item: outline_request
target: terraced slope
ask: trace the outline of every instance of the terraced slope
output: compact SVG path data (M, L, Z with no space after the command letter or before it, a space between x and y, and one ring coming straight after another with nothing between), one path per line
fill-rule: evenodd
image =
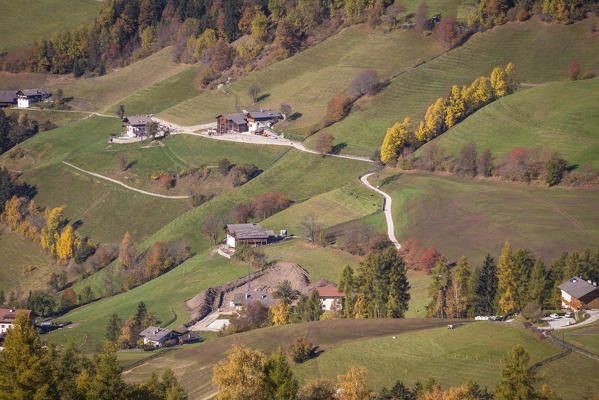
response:
M373 69L384 79L440 52L437 42L431 37L426 38L416 31L394 31L390 33L371 32L364 26L355 26L346 29L321 43L290 58L254 72L220 90L203 92L198 96L169 109L158 115L162 118L186 125L213 121L216 115L245 107L270 107L279 108L281 103L289 103L298 114L284 130L303 134L306 127L320 121L325 116L327 102L338 92L347 93L349 84L359 71ZM252 106L248 90L251 85L259 85L261 101Z
M94 20L101 6L101 2L94 0L0 0L0 52L8 51L18 47L30 44L32 41L51 36L55 32L73 29L81 25L86 25Z
M71 104L74 108L89 111L102 111L116 103L143 89L153 85L189 68L188 64L177 64L171 60L170 48L165 48L157 53L123 68L114 71L102 76L91 78L80 78L74 81L68 81L64 84L56 83L56 87L63 87L65 96L70 96L74 98Z
M535 83L567 80L568 65L574 59L579 60L582 71L595 70L599 67L599 45L596 37L587 36L587 21L570 25L546 24L536 19L525 22L510 23L473 36L466 44L393 80L386 88L369 102L360 102L359 107L344 120L327 129L336 137L335 144L345 144L343 152L360 155L370 155L374 149L380 147L387 128L395 122L409 116L415 121L421 118L429 105L439 97L446 95L454 84L469 84L478 76L489 76L494 66L504 66L510 61L514 63L521 81ZM311 138L310 143L316 138Z
M475 142L480 152L489 147L498 160L508 151L518 146L541 147L546 150L559 151L572 166L582 166L590 162L595 169L599 168L599 85L599 78L593 80L552 83L523 90L485 107L431 142L436 144L450 153L458 153L465 144L471 141Z

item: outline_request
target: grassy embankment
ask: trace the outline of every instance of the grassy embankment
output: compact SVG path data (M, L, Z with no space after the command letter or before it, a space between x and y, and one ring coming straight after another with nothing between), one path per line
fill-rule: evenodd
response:
M95 19L102 3L94 0L0 0L0 52L8 51L18 47L30 44L33 40L38 40L43 37L48 38L55 32L73 29L81 25L87 25Z
M337 92L347 94L349 85L357 73L364 70L375 69L383 80L389 78L395 73L410 67L442 51L433 37L424 37L418 32L397 30L389 33L373 32L364 26L355 26L346 29L321 43L290 58L253 72L220 90L204 91L197 96L163 112L159 116L168 120L187 125L213 121L215 116L222 113L233 112L242 108L257 108L261 107L278 109L281 103L289 103L297 114L292 121L285 122L281 129L303 135L307 127L319 122L324 118L327 103ZM260 87L259 101L253 105L247 89L253 85Z
M59 126L79 120L89 115L88 113L80 112L63 111L55 110L29 110L9 109L5 110L6 115L19 115L22 113L26 114L30 120L36 120L40 125L46 121L49 121L56 126Z
M497 259L505 241L509 241L513 248L526 247L549 263L563 251L595 246L599 235L599 213L595 207L599 191L560 187L550 188L540 186L481 180L421 173L405 173L394 175L390 171L391 181L380 188L390 194L393 199L392 208L398 240L403 241L416 237L426 246L434 246L452 261L465 254L473 263L480 263L487 252Z
M465 144L471 141L475 142L479 153L488 147L499 160L508 151L518 146L541 147L545 150L559 151L572 167L581 167L590 162L595 170L599 168L599 132L596 128L599 124L599 79L579 81L551 83L519 91L485 107L431 142L436 144L445 150L447 154L457 154ZM421 148L420 152L430 143Z
M302 385L318 377L335 379L336 375L345 371L352 365L365 366L369 371L367 383L375 391L394 384L398 379L409 385L433 375L443 386L458 385L471 379L492 389L499 378L502 357L516 344L521 344L530 352L532 363L559 353L559 348L539 339L524 329L485 322L464 325L452 331L445 329L446 321L431 319L411 320L340 320L262 329L222 338L217 338L206 344L194 345L162 355L125 373L128 380L135 381L144 379L153 371L168 367L173 369L184 386L188 389L191 399L203 398L214 393L215 389L211 382L212 365L226 356L226 351L234 344L242 344L268 352L287 346L296 336L306 336L325 351L317 357L292 368ZM567 396L573 392L590 394L586 376L573 377L576 388L559 387L546 379L551 388Z
M489 76L495 66L504 66L510 61L514 63L521 82L537 83L568 80L568 65L574 58L580 62L581 70L595 70L599 62L599 55L595 37L587 35L587 21L569 25L547 24L535 18L526 22L510 23L473 36L464 45L395 79L375 97L358 102L358 107L344 120L327 129L336 137L335 144L346 144L343 152L361 155L369 155L381 145L387 128L409 115L414 123L424 115L426 108L438 98L446 95L453 85L469 85L478 76ZM551 143L537 143L542 146L551 147ZM554 100L554 105L560 102L559 98Z

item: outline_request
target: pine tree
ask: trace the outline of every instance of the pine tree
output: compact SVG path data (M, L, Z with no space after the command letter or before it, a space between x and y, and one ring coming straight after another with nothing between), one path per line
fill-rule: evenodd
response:
M13 328L7 331L4 343L4 350L0 352L0 389L1 397L8 399L29 399L50 400L59 398L52 380L52 368L50 356L46 348L42 346L39 336L27 314L18 312Z
M505 365L502 369L502 378L494 390L494 400L523 400L538 399L538 394L534 388L536 381L534 370L528 370L529 355L523 347L518 343L504 360Z
M133 267L135 262L136 256L136 249L132 239L129 233L130 232L126 232L119 248L119 254L118 258L120 263L124 268L128 268Z
M345 296L342 301L343 301L343 311L346 318L350 318L353 314L353 308L354 286L354 272L350 265L346 265L343 270L341 276L340 280L338 284L338 291L345 294Z
M497 272L498 282L498 287L500 294L500 298L499 302L503 313L507 314L516 310L516 281L510 243L506 242L502 250L502 253L499 259Z
M3 290L0 290L0 306L4 306L4 305L6 302L6 298Z
M530 302L535 302L534 298L530 300L529 293L530 277L535 261L533 256L528 249L524 248L516 251L512 256L512 260L514 268L516 303L516 309L519 310L521 309Z
M121 330L119 320L118 314L114 312L111 316L107 326L106 325L106 330L105 339L117 345L119 338L121 334Z
M490 315L494 314L494 304L497 291L498 280L497 277L497 268L492 257L488 253L480 270L479 278L476 287L476 294L475 296L477 304L475 307L476 312L486 315Z
M407 311L410 298L410 285L407 278L405 263L402 258L398 256L396 251L390 249L387 254L391 257L392 266L389 274L389 283L387 305L387 318L403 318L406 311Z
M275 354L273 353L267 363L265 368L267 377L267 380L271 394L273 400L295 400L297 396L299 385L293 374L285 356L280 347Z
M544 264L540 258L537 258L531 273L530 279L530 283L528 289L528 298L530 302L533 302L543 307L545 304L547 277L546 279L547 272L546 272Z
M308 299L304 313L304 319L307 321L318 321L320 318L320 316L323 312L320 302L320 298L317 290L315 288L311 293Z
M86 398L106 400L113 399L124 399L125 386L121 374L121 368L118 362L114 348L114 344L106 341L103 351L96 360L95 365L95 374L91 380Z
M442 255L436 263L433 275L434 276L429 287L428 293L431 298L431 301L428 306L428 313L430 317L434 316L440 318L447 318L447 293L451 283L451 279L450 270L445 257Z

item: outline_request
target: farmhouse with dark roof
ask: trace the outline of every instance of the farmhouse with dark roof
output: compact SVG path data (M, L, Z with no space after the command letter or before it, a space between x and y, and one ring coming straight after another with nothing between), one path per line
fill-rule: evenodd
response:
M561 291L561 300L563 308L569 308L573 310L588 309L599 309L599 288L594 284L579 277L574 277L559 285L558 287Z

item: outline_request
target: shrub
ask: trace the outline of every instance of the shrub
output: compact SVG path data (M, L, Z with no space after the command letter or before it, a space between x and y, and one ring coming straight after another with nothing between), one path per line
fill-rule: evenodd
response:
M568 70L569 79L572 80L576 80L580 79L580 66L578 61L577 60L573 60L569 65Z
M294 342L287 347L287 354L297 363L301 363L309 359L314 355L315 347L307 338L299 337L294 340Z
M349 112L351 108L352 100L346 97L339 93L332 98L329 103L327 109L325 120L325 125L330 125L343 119Z
M164 186L166 189L170 189L174 187L176 182L176 179L171 174L164 172L160 177L160 181Z

